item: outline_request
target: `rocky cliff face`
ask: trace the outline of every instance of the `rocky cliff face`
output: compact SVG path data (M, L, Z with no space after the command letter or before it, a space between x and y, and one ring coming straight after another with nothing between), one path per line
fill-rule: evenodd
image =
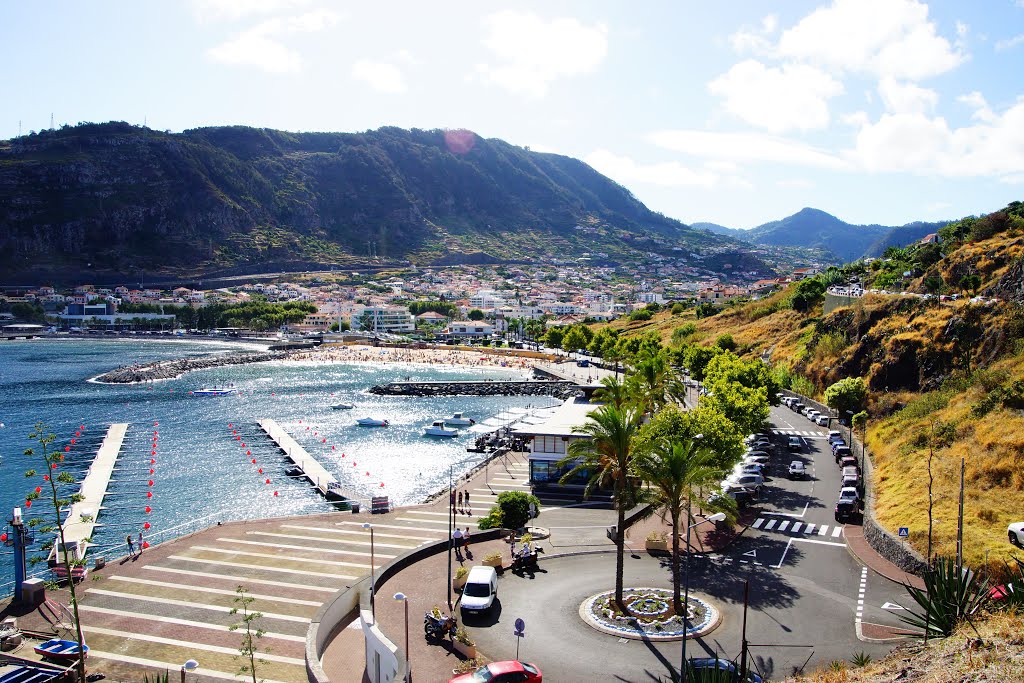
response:
M673 239L689 248L730 243L727 239L699 233L647 209L626 190L577 160L550 154L539 154L496 140L484 140L467 131L456 132L385 129L356 134L330 133L299 134L241 127L208 128L169 134L120 123L81 125L0 142L0 266L10 273L41 268L131 272L200 272L260 262L297 260L344 264L354 256L431 261L455 251L485 251L498 258L512 258L515 242L504 237L524 230L567 239L578 224L600 227L610 244L619 230ZM534 249L543 251L544 239L531 242Z

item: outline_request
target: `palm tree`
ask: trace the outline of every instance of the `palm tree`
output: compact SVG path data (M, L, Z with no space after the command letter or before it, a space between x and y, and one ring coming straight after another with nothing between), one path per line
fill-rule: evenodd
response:
M683 394L682 385L676 376L668 361L667 354L662 352L645 356L636 364L634 372L626 379L637 402L645 412L651 412L666 405L677 397Z
M600 383L603 387L594 392L594 401L612 404L621 409L632 399L628 386L624 382L620 381L617 376L606 376L601 379Z
M558 462L560 466L572 465L571 469L560 478L562 484L578 472L587 472L591 475L584 491L584 497L588 497L594 487L612 487L617 516L615 543L617 549L615 591L615 603L624 613L623 592L625 513L637 503L639 490L631 475L632 457L632 443L640 425L641 414L636 408L626 405L605 404L588 415L587 423L573 427L573 432L585 435L590 438L575 440L569 444L567 456Z
M682 614L682 602L680 592L680 524L684 519L687 527L692 523L691 504L694 498L694 489L700 491L714 486L724 473L715 463L717 456L712 450L701 445L699 438L688 440L663 440L648 451L636 454L633 465L635 474L647 484L646 498L652 505L652 510L660 511L663 519L666 515L670 518L672 527L672 564L674 608L677 614ZM727 496L713 501L701 500L702 496L697 495L703 506L713 509L720 508L732 519L735 515L735 508L728 504L733 502Z

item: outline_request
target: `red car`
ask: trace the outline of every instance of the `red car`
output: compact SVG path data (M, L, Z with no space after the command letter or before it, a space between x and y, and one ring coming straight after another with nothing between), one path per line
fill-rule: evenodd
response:
M515 660L508 660L488 664L471 673L463 674L449 680L449 683L542 683L542 673L535 665Z

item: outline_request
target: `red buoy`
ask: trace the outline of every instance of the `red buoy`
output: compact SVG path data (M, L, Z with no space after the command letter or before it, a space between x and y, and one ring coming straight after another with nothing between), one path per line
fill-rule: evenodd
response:
M152 487L154 485L154 481L151 479L149 480L148 481L148 486Z
M149 522L145 522L143 526L144 529L147 530L151 528L151 526Z
M265 484L269 485L270 484L270 480L269 478L265 480Z
M151 514L152 509L151 507L147 505L145 508L145 513L149 514L150 512Z
M152 491L147 491L147 498L152 498L153 496L153 495Z

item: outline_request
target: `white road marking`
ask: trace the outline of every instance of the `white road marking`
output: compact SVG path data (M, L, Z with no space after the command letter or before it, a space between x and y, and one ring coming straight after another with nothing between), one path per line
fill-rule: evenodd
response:
M782 521L778 528L779 533L780 532L784 531L788 528L790 524L790 520L785 520L783 521Z
M828 525L821 525L818 531L818 535L825 536L829 527Z
M752 525L753 528L760 528L765 520L764 519L759 517Z
M89 594L128 599L194 609L200 609L218 612L228 613L233 609L232 607L172 599L163 597L145 595L102 589L91 588L85 591ZM311 623L311 618L289 615L285 615L261 611L262 617L267 619L305 623Z
M383 528L396 529L427 533L432 533L434 530L426 529L420 529L412 528L406 525L397 525L373 523L373 527L376 529ZM357 526L361 528L363 523L362 522L344 521L336 524L343 525L350 525ZM438 540L436 539L426 539L429 540Z
M802 527L802 523L800 522L795 522L791 530L792 532L797 533L799 532L801 527Z
M176 646L221 654L238 655L238 649L174 639L151 635L147 635L87 625L82 625L82 631L153 643ZM257 656L260 659L298 666L305 666L305 659L275 655L260 651Z
M163 668L167 670L178 668L182 665L177 662L171 663L162 661L130 656L120 653L111 653L90 649L89 657L128 663L156 668ZM193 671L197 676L237 681L240 677L235 673L227 673L206 668L198 668ZM263 683L284 683L271 679L266 679Z
M288 550L311 551L319 554L342 555L353 555L367 558L371 557L371 552L339 549L281 544L230 538L217 538L216 540L222 542L233 543L266 548L275 548ZM385 554L377 552L374 557L378 558L393 559L397 555Z
M232 631L228 626L182 619L159 615L155 615L139 612L132 612L99 607L81 603L78 610L113 616L118 616L177 625L227 632ZM307 637L276 633L267 631L264 637L282 640L305 643ZM90 649L89 656L93 654Z
M323 565L342 567L351 567L369 570L370 565L365 563L354 563L337 560L326 560L292 556L270 553L262 553L247 551L218 548L207 546L192 546L191 550L213 552L220 554L233 555L240 555L250 557L258 557L270 559L277 561L290 561L300 563L312 563Z
M768 522L764 527L765 530L771 530L776 524L777 520L772 519L768 521Z
M843 528L838 526L836 527L835 527L831 535L834 539L835 538L839 537L843 530Z
M239 568L250 569L309 576L314 576L335 579L346 581L355 581L360 577L339 574L319 572L253 564L216 560L178 555L172 555L167 558L169 559L181 561ZM340 587L331 592L336 592Z

